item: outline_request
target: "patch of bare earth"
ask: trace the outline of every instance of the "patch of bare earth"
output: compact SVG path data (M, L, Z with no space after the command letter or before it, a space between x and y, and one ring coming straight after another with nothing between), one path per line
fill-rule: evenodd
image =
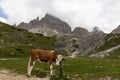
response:
M31 76L29 79L26 75L22 75L17 73L10 72L12 71L2 69L1 71L0 69L0 80L49 80L50 78L51 77L40 78L35 76Z

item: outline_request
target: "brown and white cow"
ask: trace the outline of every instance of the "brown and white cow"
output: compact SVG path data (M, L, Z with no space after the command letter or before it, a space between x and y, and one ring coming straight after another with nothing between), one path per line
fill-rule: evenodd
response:
M62 75L62 63L61 63L63 59L62 55L61 55L56 51L45 50L37 49L32 49L31 51L29 60L28 65L27 75L30 76L31 74L31 72L36 61L40 61L43 62L51 64L50 65L50 74L53 75L53 71L52 70L54 65L60 65L60 72Z

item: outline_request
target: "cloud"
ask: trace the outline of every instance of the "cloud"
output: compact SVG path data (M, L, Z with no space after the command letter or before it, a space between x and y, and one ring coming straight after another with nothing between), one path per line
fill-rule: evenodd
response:
M106 32L110 32L120 24L120 18L119 13L120 15L120 8L119 10L120 4L120 0L84 0L1 0L0 5L4 11L4 13L8 16L7 20L7 24L8 23L12 24L17 23L17 24L23 21L26 22L28 22L33 19L37 17L38 15L41 19L45 14L45 13L49 13L54 15L67 22L69 23L73 30L76 27L82 27L88 29L90 32L94 26L98 26L101 29Z
M51 4L49 0L35 0L37 1L33 0L18 0L20 1L14 0L2 0L0 4L4 11L8 17L8 23L12 24L17 23L17 24L23 21L26 22L28 22L32 19L36 18L38 16L41 18L44 16L47 11L50 12L52 12L52 10L50 6L51 6Z
M96 21L97 17L98 17L102 10L101 2L100 4L98 1L94 0L83 0L85 1L81 0L78 0L74 1L76 0L71 0L71 2L70 2L67 0L58 0L60 1L55 0L54 3L55 6L54 7L57 12L57 9L59 13L64 13L65 15L64 19L66 16L70 22L71 25L75 27L77 26L84 27L86 26L86 28L88 27L90 28L94 26L94 21Z

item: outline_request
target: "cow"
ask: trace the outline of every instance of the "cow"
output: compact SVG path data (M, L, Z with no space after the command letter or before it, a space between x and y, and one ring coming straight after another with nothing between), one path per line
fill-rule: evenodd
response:
M36 61L45 62L45 63L49 63L50 67L50 75L53 75L53 69L54 65L59 65L60 67L60 73L62 76L62 62L63 58L61 54L60 55L57 51L51 50L53 51L48 50L36 49L32 49L30 53L30 58L29 59L27 72L27 76L30 77L32 69L33 69L33 65L34 66Z

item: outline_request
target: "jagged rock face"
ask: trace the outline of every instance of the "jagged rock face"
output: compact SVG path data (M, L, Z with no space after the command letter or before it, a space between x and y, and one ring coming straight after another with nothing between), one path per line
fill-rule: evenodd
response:
M36 18L38 19L35 19L29 22L30 23L25 23L23 22L18 25L18 27L29 30L30 31L36 33L41 33L45 32L46 34L51 35L48 33L57 34L55 33L66 34L71 33L71 27L65 22L49 14L46 14L45 17L40 20L39 21L39 17Z
M113 52L115 50L120 48L120 45L113 47L109 49L102 51L101 52L90 55L89 57L92 57L103 58L107 56L110 56L111 52Z
M76 27L73 31L72 33L73 35L82 37L89 34L88 30L85 29L80 27Z
M54 29L58 31L60 33L66 33L64 34L69 33L71 32L71 29L69 25L65 22L64 22L61 20L51 15L47 14L46 15L45 17L41 19L41 24L42 22L44 26L49 27L52 29Z
M78 42L80 50L79 48L79 50L82 56L85 55L86 55L91 51L98 48L104 44L105 42L105 34L103 33L94 33L93 35L93 33L89 35L88 36L78 40L80 41Z
M104 32L99 29L100 28L95 26L93 29L92 33L95 34L104 34Z
M33 28L29 30L30 32L35 33L40 33L44 35L45 36L47 36L57 35L61 34L54 29L53 31L51 28L47 27L42 27L40 28Z
M67 41L68 43L67 47L70 52L78 51L79 52L78 55L84 56L88 54L89 54L89 52L102 46L105 42L105 33L99 30L99 33L98 31L92 32L87 35L83 37L79 37L73 38L72 39Z
M97 33L102 31L97 27L95 26L93 29L92 33Z
M111 33L115 34L120 33L120 25L115 29L111 32Z
M28 30L29 28L28 24L23 22L21 22L17 27L21 28L26 29Z

